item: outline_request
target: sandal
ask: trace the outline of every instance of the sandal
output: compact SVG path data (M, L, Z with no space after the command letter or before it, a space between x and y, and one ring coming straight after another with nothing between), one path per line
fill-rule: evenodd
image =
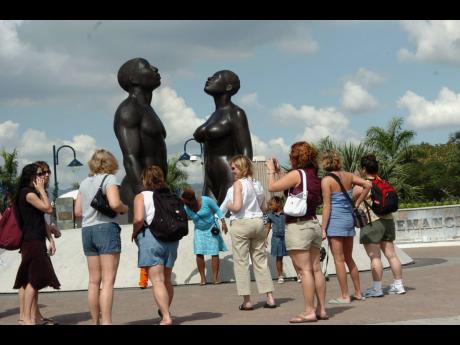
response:
M267 308L272 309L276 308L278 306L275 304L270 304L266 302L263 306L263 308Z
M306 318L303 314L299 314L299 315L293 318L288 322L291 323L302 323L317 322L318 320L317 318L313 319Z
M319 315L321 314L316 314L316 318L319 320L329 320L329 316L327 314L323 316Z
M239 307L239 310L244 311L251 311L255 309L251 306L252 307L245 307L244 304L245 303L241 304Z
M60 324L55 320L50 318L44 318L40 321L41 323L41 325L56 325Z

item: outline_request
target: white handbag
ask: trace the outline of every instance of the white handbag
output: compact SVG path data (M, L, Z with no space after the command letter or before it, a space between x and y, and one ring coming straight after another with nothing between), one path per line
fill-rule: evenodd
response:
M307 179L306 175L304 171L300 169L298 169L301 173L302 176L303 192L296 195L294 195L289 192L288 196L283 209L284 213L287 215L295 217L301 217L306 215L307 209L307 198L308 194L307 187Z

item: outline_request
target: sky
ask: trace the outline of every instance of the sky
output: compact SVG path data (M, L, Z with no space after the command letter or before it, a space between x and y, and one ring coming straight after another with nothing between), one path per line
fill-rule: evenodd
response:
M105 148L114 153L120 163L119 180L125 175L119 146L113 130L114 112L128 94L118 85L117 72L121 65L131 58L142 57L158 68L163 84L153 93L152 106L163 122L167 132L167 157L181 155L185 141L215 110L213 99L203 91L206 80L217 71L227 69L234 71L240 78L241 88L231 100L246 112L252 137L254 155L278 158L282 163L287 161L290 145L299 139L315 143L327 136L338 142L360 142L370 126L386 127L394 116L404 118L404 128L416 131L415 143L425 142L439 144L447 142L449 135L460 130L460 21L345 21L310 20L306 21L256 20L179 20L118 21L114 20L19 20L0 22L0 149L18 150L20 167L36 160L46 160L53 169L52 146L71 145L76 151L77 159L84 163L83 167L74 170L66 166L73 158L71 150L64 148L59 152L58 179L61 188L68 188L75 182L80 182L88 173L87 162L96 148ZM200 183L203 177L200 163L187 167L191 183ZM199 146L193 141L187 145L188 153L199 153Z

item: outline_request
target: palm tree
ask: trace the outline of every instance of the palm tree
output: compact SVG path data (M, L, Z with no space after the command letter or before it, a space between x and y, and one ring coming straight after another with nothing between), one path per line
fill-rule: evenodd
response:
M7 207L9 202L13 199L17 188L18 180L17 172L18 166L18 154L15 148L12 153L8 153L3 148L0 152L0 156L4 159L4 165L0 169L0 193L1 197L0 202L0 208L2 211Z
M361 157L367 154L369 150L368 145L364 143L354 144L350 142L350 143L339 144L335 142L328 136L322 139L318 144L319 152L323 152L326 150L332 149L338 151L342 157L343 170L351 172L354 172L360 169L360 163Z
M368 129L365 142L370 148L374 150L377 157L380 163L379 172L382 177L391 181L400 194L402 199L411 199L416 198L419 194L420 188L409 184L410 177L407 172L406 166L412 159L413 149L410 143L417 133L411 130L403 130L402 127L404 120L401 118L393 117L389 124L388 129L384 129L379 127L372 127Z
M173 157L168 160L168 170L167 174L166 183L170 189L174 192L178 194L188 185L187 181L188 177L188 173L185 171L180 169L177 164L179 159L178 157Z
M411 161L412 151L410 143L416 134L415 131L409 130L402 130L403 119L394 117L390 121L388 129L384 129L379 127L373 127L369 128L366 135L367 137L365 143L367 144L376 151L376 155L383 164L385 172L383 175L387 177L391 176L392 172L397 164L403 164Z

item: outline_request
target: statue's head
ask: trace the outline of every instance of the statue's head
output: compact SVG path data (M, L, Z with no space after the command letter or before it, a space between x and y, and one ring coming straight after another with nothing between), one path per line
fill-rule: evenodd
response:
M124 63L120 68L118 72L118 81L120 85L125 91L130 92L134 87L138 86L144 89L152 91L158 87L161 83L161 78L157 68L151 65L146 59L142 58L134 58Z
M211 95L223 94L227 93L232 96L237 93L240 87L240 81L238 76L233 72L229 70L223 70L216 72L213 76L209 77L205 85L204 91Z

